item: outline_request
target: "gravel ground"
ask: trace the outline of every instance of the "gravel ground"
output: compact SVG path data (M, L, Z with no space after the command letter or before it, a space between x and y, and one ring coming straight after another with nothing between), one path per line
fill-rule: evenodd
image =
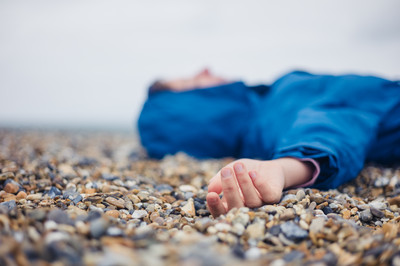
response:
M205 203L207 181L222 167L233 159L199 161L182 154L167 157L160 161L148 159L133 135L125 133L20 130L0 129L0 265L192 265L276 265L400 265L400 195L400 167L386 168L370 165L365 168L356 180L336 190L322 191L311 189L298 189L285 192L281 202L256 209L241 208L230 211L227 215L214 219L210 216Z

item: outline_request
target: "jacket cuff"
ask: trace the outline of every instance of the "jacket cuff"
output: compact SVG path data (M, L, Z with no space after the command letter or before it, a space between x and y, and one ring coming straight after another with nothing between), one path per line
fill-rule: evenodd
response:
M306 181L305 183L294 186L293 188L299 188L308 187L312 186L315 182L320 173L320 168L319 164L316 160L308 158L294 158L296 159L303 162L308 162L312 163L314 167L314 171L312 176L310 180Z

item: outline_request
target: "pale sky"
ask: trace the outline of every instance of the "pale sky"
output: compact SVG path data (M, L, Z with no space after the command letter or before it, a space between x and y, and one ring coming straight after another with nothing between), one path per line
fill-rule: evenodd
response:
M74 126L132 129L145 99L147 86L155 79L190 75L206 67L221 75L234 79L242 79L250 84L269 83L282 74L294 69L301 69L318 73L351 73L379 75L389 79L400 79L400 0L372 0L300 1L296 0L274 1L203 0L199 1L176 0L132 1L23 1L5 0L0 2L0 127L8 125L69 127Z

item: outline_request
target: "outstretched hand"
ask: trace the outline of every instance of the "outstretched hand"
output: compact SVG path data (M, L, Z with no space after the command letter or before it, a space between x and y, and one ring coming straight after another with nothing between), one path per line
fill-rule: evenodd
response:
M226 213L233 208L247 207L254 208L262 206L265 204L277 203L281 198L283 189L299 184L308 180L312 173L312 167L304 163L292 158L282 158L277 160L265 161L246 159L241 159L229 164L218 172L210 181L208 188L207 203L211 214L215 217ZM223 192L223 198L218 196Z

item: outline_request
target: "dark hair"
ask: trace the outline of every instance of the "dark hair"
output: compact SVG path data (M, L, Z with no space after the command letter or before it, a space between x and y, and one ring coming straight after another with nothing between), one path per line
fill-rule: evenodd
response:
M167 90L171 90L170 89L165 83L160 80L156 80L156 81L151 84L153 85L150 85L149 90L149 94L159 91Z

